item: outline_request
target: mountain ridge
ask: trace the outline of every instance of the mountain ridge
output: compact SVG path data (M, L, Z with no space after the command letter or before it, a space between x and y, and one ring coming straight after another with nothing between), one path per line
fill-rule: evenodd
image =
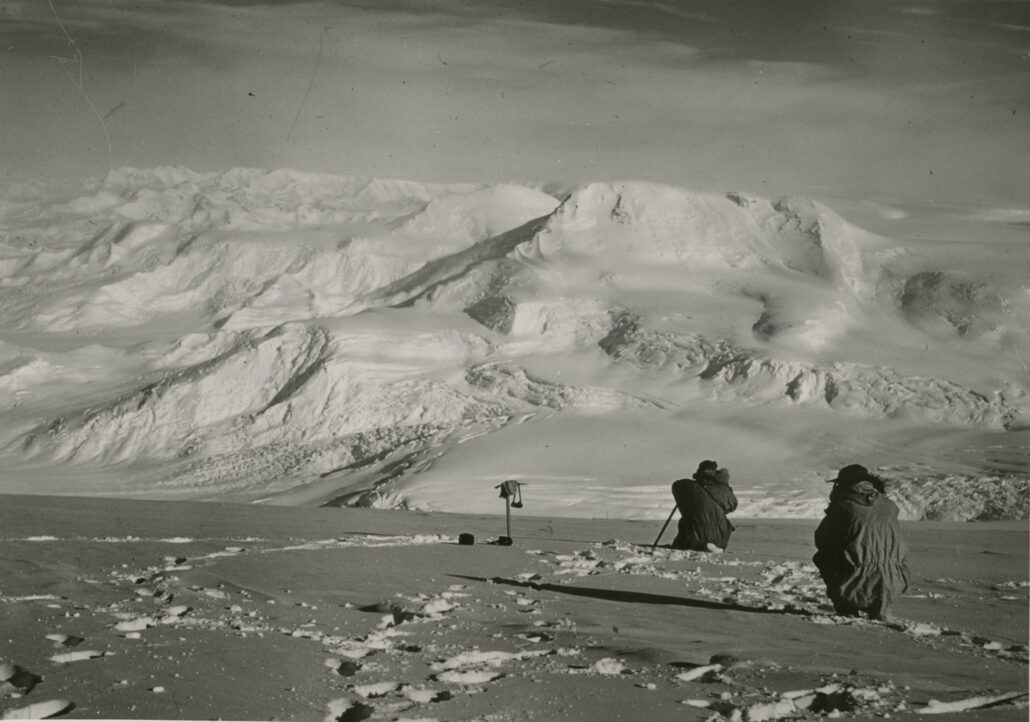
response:
M817 202L798 198L770 200L733 193L703 193L643 182L588 183L559 200L532 187L376 181L243 168L208 175L172 168L115 171L88 196L56 207L8 208L0 223L0 263L8 274L0 288L0 392L9 422L0 462L14 468L90 465L128 476L132 493L255 499L319 484L319 498L405 505L405 486L433 471L457 445L473 445L513 424L535 423L554 414L602 418L652 424L678 418L680 408L697 409L698 418L776 408L803 427L810 408L835 415L845 435L849 417L915 426L1015 431L1028 423L1025 382L1013 364L984 376L989 347L1025 342L1015 321L1027 299L1006 286L930 265L895 240L865 232ZM85 343L113 369L139 381L107 379L104 367L83 365ZM923 347L949 357L926 365L917 353ZM84 403L83 379L93 379L99 395ZM898 372L898 361L943 373Z

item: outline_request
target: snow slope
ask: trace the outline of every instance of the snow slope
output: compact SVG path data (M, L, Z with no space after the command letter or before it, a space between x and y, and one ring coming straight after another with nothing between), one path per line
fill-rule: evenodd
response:
M12 197L0 204L0 444L0 490L363 505L482 512L501 510L492 486L509 477L525 480L530 502L572 516L665 517L671 480L689 474L701 458L716 458L730 469L746 515L811 517L822 511L825 479L841 464L858 462L887 471L908 515L942 518L1026 517L1026 319L1030 297L1022 279L1028 249L996 245L911 243L863 232L818 202L698 192L646 183L593 183L560 199L524 186L433 185L248 169L201 175L182 168L120 169L70 203ZM970 503L976 489L1004 488L1006 504ZM927 479L936 479L933 504L928 501Z
M810 520L741 520L728 551L716 553L651 548L658 523L525 515L514 521L512 546L492 544L505 527L498 516L393 511L5 495L0 509L0 572L5 644L0 666L0 713L7 719L42 718L51 713L77 719L398 720L629 720L912 719L922 714L958 712L948 719L991 722L1025 721L1027 714L1027 532L1023 523L905 522L913 584L898 600L888 622L835 616L811 557ZM476 537L473 545L458 545L459 533Z

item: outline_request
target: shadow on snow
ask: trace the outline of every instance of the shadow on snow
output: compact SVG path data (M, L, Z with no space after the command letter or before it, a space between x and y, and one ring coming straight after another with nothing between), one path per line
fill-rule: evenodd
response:
M499 577L488 578L451 574L452 577L472 581L507 585L531 589L537 591L547 591L614 602L623 602L639 604L672 605L722 611L733 611L768 614L790 614L807 617L811 616L811 612L795 609L771 609L661 594L621 590L582 587L522 581Z

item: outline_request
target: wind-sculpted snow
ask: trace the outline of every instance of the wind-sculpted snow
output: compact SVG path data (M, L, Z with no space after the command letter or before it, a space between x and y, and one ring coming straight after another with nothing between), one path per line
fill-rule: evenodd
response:
M157 380L143 385L129 395L95 408L87 408L52 420L30 433L24 441L27 451L46 454L59 461L97 458L110 462L136 459L188 456L220 427L230 435L243 419L260 417L311 380L324 360L327 340L325 335L298 327L282 327L263 333L246 333L235 339L231 346L213 357L161 375Z
M4 582L0 605L17 624L8 625L7 655L0 665L0 695L6 719L41 719L79 708L111 719L133 718L148 701L147 719L305 717L338 720L567 719L638 718L640 708L659 718L734 720L896 718L905 714L963 712L1016 719L1026 713L1025 565L1011 547L1026 536L1009 523L976 530L941 525L907 529L919 571L886 620L837 616L807 552L809 526L764 522L742 525L728 550L697 552L640 543L640 523L535 518L542 527L502 552L484 539L497 520L446 515L291 512L210 505L167 518L160 504L77 499L61 508L15 497L13 504L32 521L13 529L14 512L4 518ZM228 658L239 678L228 697L218 697ZM479 535L474 545L458 545L458 529L472 528ZM117 534L94 533L117 520Z
M948 521L1018 519L1030 519L1030 509L1027 502L1029 481L1025 476L1021 479L1007 479L1001 476L982 476L931 474L918 479L901 480L890 486L889 493L901 509L901 518Z
M611 409L630 408L638 409L661 408L661 404L648 399L637 398L629 394L602 388L578 387L555 383L534 377L524 369L512 364L489 363L473 367L466 375L466 380L475 388L487 391L493 396L510 399L514 403L523 404L529 407L546 407L559 410L565 408Z
M757 357L724 341L710 342L701 337L648 331L641 328L639 318L624 313L615 315L612 331L600 341L601 347L613 357L646 369L673 368L677 374L700 381L719 400L737 400L748 403L780 402L785 404L826 406L835 410L881 417L918 417L932 422L1003 428L1015 418L1017 411L999 400L993 400L945 381L922 377L903 377L891 368L866 367L844 363L820 366L799 362Z
M10 325L56 333L110 326L138 326L167 315L184 313L240 327L275 323L293 319L341 314L357 298L414 271L430 259L459 249L549 212L558 202L541 192L517 186L480 187L469 185L434 186L402 182L368 181L305 174L238 169L221 174L197 174L184 169L169 168L150 171L124 169L111 174L95 195L74 201L57 212L43 208L32 220L4 230L2 267L17 273L4 284L23 289L6 315ZM31 280L46 275L47 284L64 281L44 294L30 293ZM16 222L25 210L9 214Z
M972 270L949 270L932 254L859 229L819 203L795 197L773 201L736 193L702 193L645 183L593 183L559 199L525 186L438 185L248 169L202 174L179 168L116 170L78 199L57 204L38 197L5 200L0 209L0 414L5 420L0 483L33 490L33 473L69 468L65 491L75 491L75 469L90 468L92 488L123 493L405 506L412 481L512 426L577 415L604 420L597 443L625 445L626 430L678 424L669 437L690 439L712 423L725 431L713 449L690 448L700 458L732 449L734 468L766 471L752 434L763 433L763 449L817 437L826 448L800 447L780 483L783 506L819 508L805 490L787 489L807 463L818 476L853 460L856 452L887 453L896 467L908 451L886 426L864 445L853 443L854 423L881 420L929 438L939 428L1014 433L1027 422L1025 335L1019 320L1030 298L1003 268L981 263ZM621 478L665 496L667 460L625 458L623 468L607 468L579 443L556 468L536 473L588 480L615 500ZM758 407L787 415L756 433L749 418ZM619 512L647 516L664 501L638 494L638 505ZM919 457L899 475L911 481L933 465ZM971 473L964 455L932 473ZM462 497L432 499L431 508L464 510ZM911 514L932 514L931 506L907 500ZM458 468L471 484L483 482L476 470ZM1017 508L1027 490L1009 485Z
M325 465L353 462L354 436L389 429L459 426L469 421L482 421L511 413L507 405L488 400L479 400L439 380L414 378L424 369L404 365L405 358L420 365L435 353L460 355L469 351L466 339L452 335L402 339L379 351L378 359L366 360L384 340L370 337L332 339L323 329L294 324L261 331L243 332L209 359L199 352L189 365L169 371L125 397L50 420L29 433L24 441L26 451L61 461L99 460L105 463L143 459L185 459L217 457L227 474L253 473L258 465L285 473L326 471ZM395 433L390 447L372 447L373 457L408 441L405 433ZM269 463L276 456L292 460L284 464ZM227 464L228 454L238 458Z
M837 282L856 292L865 292L880 271L878 259L890 247L888 242L851 226L829 209L804 199L783 199L776 202L734 194L694 193L680 189L648 184L608 184L594 183L572 194L553 215L546 232L538 240L539 253L545 257L561 253L592 255L608 252L634 263L682 264L692 269L778 267Z

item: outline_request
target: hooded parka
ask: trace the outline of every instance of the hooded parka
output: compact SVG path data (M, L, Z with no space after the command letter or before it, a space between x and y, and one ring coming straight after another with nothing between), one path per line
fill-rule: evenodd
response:
M725 550L734 528L726 515L736 509L738 502L728 482L728 473L712 473L699 470L692 479L679 479L672 484L672 492L681 515L678 525L678 533L671 546L675 549L707 551L709 543Z
M812 558L826 585L827 593L839 614L852 615L862 610L874 619L886 616L895 598L908 588L909 572L906 564L907 549L901 537L897 506L868 479L850 483L836 483L825 515L815 532L816 555Z

